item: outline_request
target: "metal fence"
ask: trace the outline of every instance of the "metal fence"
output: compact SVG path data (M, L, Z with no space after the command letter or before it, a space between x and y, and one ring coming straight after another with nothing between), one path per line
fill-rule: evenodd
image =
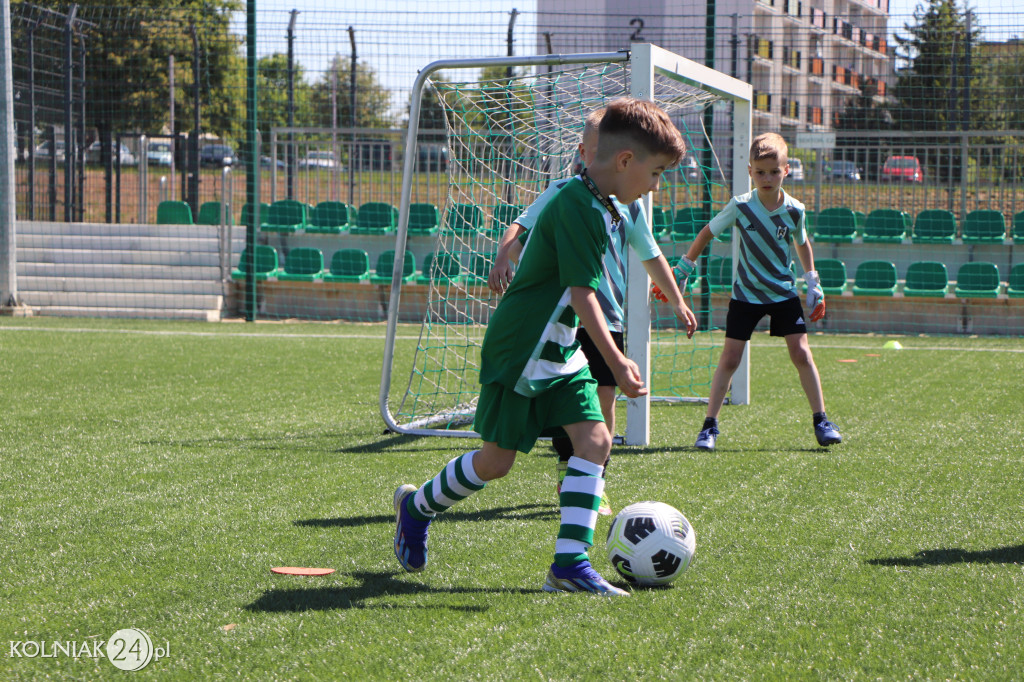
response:
M243 206L255 185L262 204L288 198L312 205L325 201L397 203L403 158L413 153L417 161L412 200L443 206L447 195L445 120L437 100L424 101L416 149L404 149L409 94L417 69L436 59L628 49L633 40L649 41L751 83L755 92L754 132L779 131L790 141L793 170L787 187L815 213L845 207L862 216L886 208L908 215L907 245L912 243L914 217L933 208L950 211L957 225L950 263L969 262L979 254L961 240L969 214L983 209L999 213L1005 226L1001 252L989 254L1000 264L1004 293L1024 230L1024 11L977 13L948 0L921 3L914 15L890 15L887 0L757 0L718 6L721 13L709 20L701 6L669 2L598 12L581 0L539 0L501 5L493 0L408 3L384 0L373 8L315 0L250 3L256 13L216 0L200 6L162 9L20 2L12 6L17 219L60 224L49 232L75 235L78 224L158 223L161 203L176 199L188 205L195 219L211 201L227 205L227 221L244 225ZM803 133L834 134L835 144L821 150L796 144ZM256 122L245 111L253 74L256 94ZM859 247L848 268L879 253ZM257 144L247 142L252 122ZM826 256L844 255L825 245Z

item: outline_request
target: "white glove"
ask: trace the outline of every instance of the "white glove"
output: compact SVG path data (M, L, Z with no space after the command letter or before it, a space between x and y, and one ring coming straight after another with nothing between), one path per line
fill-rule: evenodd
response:
M810 321L818 321L825 315L825 296L820 284L817 271L807 271L803 276L807 286L807 296L806 301L807 307L811 309Z

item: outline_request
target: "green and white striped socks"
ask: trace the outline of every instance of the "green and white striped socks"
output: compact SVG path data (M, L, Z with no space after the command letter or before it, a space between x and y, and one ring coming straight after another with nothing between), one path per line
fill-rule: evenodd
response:
M599 508L605 482L602 476L603 466L573 455L569 460L566 475L562 482L560 495L561 521L555 548L555 563L559 566L565 567L588 559L588 549L592 546Z
M411 515L418 520L430 520L436 513L445 511L453 505L483 488L486 484L476 475L473 465L473 459L478 451L471 451L453 459L432 479L423 484L415 493L409 509Z

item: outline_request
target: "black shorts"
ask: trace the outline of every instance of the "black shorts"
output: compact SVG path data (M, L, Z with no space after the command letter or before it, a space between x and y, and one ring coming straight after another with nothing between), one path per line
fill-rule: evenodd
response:
M731 299L726 320L726 337L746 341L750 339L753 331L761 319L766 315L770 316L770 335L782 337L798 333L807 333L803 309L798 296L778 303L758 304Z
M601 354L585 329L581 326L577 331L577 338L588 361L591 374L599 386L617 386L616 381L612 372ZM609 331L616 346L620 351L624 351L624 336L622 332Z

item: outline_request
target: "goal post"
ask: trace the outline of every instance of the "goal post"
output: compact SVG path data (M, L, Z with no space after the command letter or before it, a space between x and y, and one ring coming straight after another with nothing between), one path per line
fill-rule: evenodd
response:
M487 322L499 299L487 289L486 279L502 230L552 182L569 176L586 114L624 95L654 100L668 112L688 143L688 163L673 171L654 199L646 197L647 219L652 223L666 257L674 262L692 239L693 222L707 219L733 195L747 191L746 156L750 138L751 86L655 46L635 43L628 51L564 55L434 61L419 73L412 90L395 242L379 403L384 422L391 431L419 435L478 437L471 429L478 392L479 352ZM707 295L717 283L711 272L701 272L707 327L690 342L666 306L650 302L648 275L631 252L626 297L626 345L656 399L701 400L710 383L717 338L724 319L720 295ZM410 230L416 187L415 150L424 98L428 91L443 108L448 134L448 189L439 230L428 235ZM638 445L649 442L650 397L627 401L626 443ZM410 374L396 372L396 339L401 322L420 323ZM746 357L733 385L732 402L748 401ZM411 249L427 253L417 277L409 274L406 253ZM711 107L714 115L730 120L709 136L701 117ZM726 262L725 253L737 254L737 244L716 240L718 264ZM699 166L700 150L712 152L715 167ZM700 192L713 198L701 212L694 197ZM404 345L400 360L408 361Z
M749 191L749 176L745 171L751 136L751 113L752 85L743 82L648 43L636 43L631 48L631 96L646 99L653 98L656 76L661 74L715 94L733 105L732 125L731 194L735 196ZM626 355L639 366L645 384L650 385L651 369L651 308L649 298L650 280L636 253L629 249L626 300ZM650 409L652 394L627 399L626 445L647 445L650 440ZM749 403L749 344L747 344L741 363L734 376L730 396L731 402L741 404ZM734 268L738 260L739 240L732 239L732 261ZM653 197L648 193L644 198L647 215L652 215Z

